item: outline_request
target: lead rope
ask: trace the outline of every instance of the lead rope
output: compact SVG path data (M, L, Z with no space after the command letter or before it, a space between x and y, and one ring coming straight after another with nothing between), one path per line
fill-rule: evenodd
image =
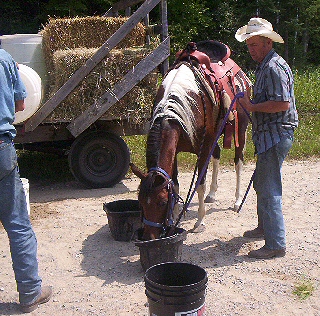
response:
M252 175L246 191L241 203L237 211L238 214L242 208L243 205L245 201L250 189L255 177L255 173L256 171L255 169Z

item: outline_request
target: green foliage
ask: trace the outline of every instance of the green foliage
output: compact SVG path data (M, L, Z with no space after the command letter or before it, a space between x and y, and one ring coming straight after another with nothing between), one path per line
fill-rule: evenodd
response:
M289 158L298 159L304 159L312 157L320 157L320 113L315 114L305 113L301 112L299 116L299 121L300 119L299 126L295 132L295 140L292 148L289 154Z
M88 1L84 0L28 0L24 1L18 0L11 0L9 1L0 1L0 10L1 14L0 19L0 35L4 34L27 33L37 33L47 21L49 16L56 17L72 17L79 16L102 15L117 1L111 0L92 0Z
M320 67L309 67L304 70L296 70L294 74L295 80L295 94L296 98L297 108L299 112L320 112L320 89L318 84L317 84L320 80Z
M229 0L222 1L202 0L187 1L179 0L168 0L168 11L169 33L171 40L171 47L172 57L179 50L185 47L189 41L197 41L205 39L213 39L221 41L229 45L234 52L232 56L245 69L252 68L252 61L247 53L245 44L236 41L234 35L237 29L247 23L252 16L260 16L270 21L276 31L282 35L285 40L285 45L276 45L277 51L284 56L291 66L300 67L310 63L319 64L320 56L320 2L316 0L291 0L287 1L271 0L263 0L255 1L239 0L235 1ZM97 15L103 15L117 0L13 0L0 2L0 34L29 33L36 33L47 21L49 16L66 17ZM149 14L153 24L160 23L159 6ZM132 7L133 12L139 5Z
M297 296L302 300L304 300L310 297L311 296L315 289L314 285L313 284L310 280L304 278L303 280L294 285L294 289L292 293Z
M130 149L131 161L132 162L140 168L146 171L146 142L147 138L146 135L134 135L132 136L127 136L123 137L123 138L127 144Z
M202 39L203 34L203 30L209 27L212 22L211 18L207 14L208 9L204 6L204 2L199 0L191 1L175 0L168 3L168 8L169 12L168 19L170 36L172 41L171 50L174 53L184 48L188 42L193 41L197 41Z

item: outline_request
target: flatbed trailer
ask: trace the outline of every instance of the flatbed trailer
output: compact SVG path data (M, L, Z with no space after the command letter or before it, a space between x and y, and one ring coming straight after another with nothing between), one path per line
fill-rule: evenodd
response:
M167 0L122 0L115 4L106 12L105 16L112 17L117 16L118 11L124 10L129 16L128 20L99 48L93 56L86 61L85 65L79 68L52 97L47 100L30 118L23 123L16 125L17 133L15 140L17 148L46 152L63 153L68 155L69 167L75 178L90 188L105 187L110 187L121 181L129 170L130 152L128 147L121 136L146 134L148 130L148 124L133 125L125 119L108 118L107 111L113 106L146 76L158 67L164 74L168 68L170 51L170 40L168 35ZM100 99L89 105L87 109L71 121L46 122L46 119L62 101L66 99L68 96L107 54L142 20L149 28L149 14L156 6L160 6L161 23L157 28L160 32L160 44L147 56L142 60L108 91L104 92ZM136 10L131 16L131 6L139 6Z

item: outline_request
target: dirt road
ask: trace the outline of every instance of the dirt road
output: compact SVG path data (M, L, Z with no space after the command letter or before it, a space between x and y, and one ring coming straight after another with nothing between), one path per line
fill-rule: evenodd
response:
M319 266L320 250L320 222L319 217L320 189L320 161L286 162L283 168L284 197L283 206L287 229L287 253L286 257L269 260L258 260L250 259L246 256L249 251L263 245L263 241L251 241L242 237L244 231L256 225L255 195L252 189L240 214L234 213L231 208L233 203L235 180L235 174L233 170L225 168L220 171L217 202L207 205L206 230L201 233L188 235L183 247L182 261L193 263L206 269L209 278L206 297L207 316L238 315L254 316L259 315L309 315L320 316L320 270ZM77 182L43 186L30 182L31 219L39 242L39 263L44 283L53 285L54 293L52 301L40 307L31 315L87 316L91 315L148 316L147 299L145 295L144 274L139 261L139 251L133 242L120 242L113 240L107 222L107 218L103 208L103 203L122 199L137 199L138 178L126 179L114 188L89 190L82 188ZM0 226L0 315L15 315L19 313L17 306L17 296L11 264L8 242L4 229ZM300 300L292 293L295 284L309 280L315 287L313 294L308 300ZM197 198L195 197L190 209L182 223L182 227L186 229L192 228L196 218ZM185 173L180 175L180 187L184 198L190 185L191 174ZM254 166L250 164L245 166L245 173L243 177L243 191L249 182Z

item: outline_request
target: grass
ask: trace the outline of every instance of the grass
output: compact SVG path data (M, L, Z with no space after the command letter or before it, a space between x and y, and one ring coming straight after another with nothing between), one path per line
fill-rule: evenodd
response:
M298 108L305 112L314 113L319 112L320 108L320 96L319 92L320 88L317 86L317 82L319 82L320 78L320 67L316 68L317 67L311 67L302 71L294 70L295 82L295 95L297 100L297 104Z
M296 130L295 135L295 141L287 159L294 160L301 160L313 158L320 158L320 114L313 114L302 112L299 116L299 126ZM132 136L128 137L124 137L131 151L131 161L141 168L145 170L145 150L146 136ZM189 153L181 153L178 155L179 171L192 171L196 162L196 156ZM248 130L248 138L246 146L245 159L246 162L251 162L255 161L254 148L251 138L251 125ZM234 147L229 150L222 150L221 157L221 164L227 166L233 166L234 151Z
M300 121L299 126L296 130L295 135L295 140L291 151L289 155L290 158L296 159L300 160L312 157L320 158L320 113L314 114L306 113L302 112L299 117Z
M297 108L299 113L300 124L295 133L295 141L287 159L296 160L300 160L312 158L320 158L320 88L317 83L320 78L320 67L318 68L309 68L304 71L295 71L295 92ZM72 178L66 157L59 157L52 154L46 154L34 152L22 151L18 151L21 176L30 179L59 182L68 180ZM131 152L131 161L145 171L145 157L146 135L125 136L124 138ZM178 156L179 168L180 172L187 171L193 171L196 160L196 156L189 153L180 153ZM247 146L245 157L245 162L251 162L255 160L254 153L254 147L251 140L251 129L249 126ZM221 161L222 165L229 166L233 166L234 149L222 150Z
M310 297L314 291L315 289L315 287L311 281L307 279L303 279L303 280L294 285L294 288L292 293L297 296L302 300L304 300Z

